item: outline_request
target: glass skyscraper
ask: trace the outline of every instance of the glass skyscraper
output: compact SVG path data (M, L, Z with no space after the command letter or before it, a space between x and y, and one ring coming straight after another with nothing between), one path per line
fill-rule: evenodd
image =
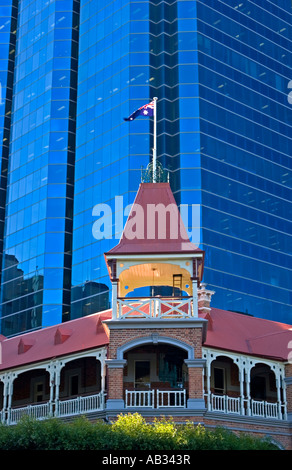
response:
M169 173L170 183L178 205L189 208L188 228L194 239L206 253L204 280L216 293L212 302L213 306L292 324L291 297L291 192L292 106L288 100L292 61L292 9L290 0L178 0L174 1L26 0L3 1L0 7L1 87L0 126L3 136L1 155L1 188L0 241L4 239L1 284L1 333L7 336L87 315L110 307L110 285L103 254L116 244L125 221L124 208L134 200L141 178L141 171L150 161L153 142L152 119L142 117L127 123L122 118L158 96L157 151L158 160ZM95 239L92 226L100 214L96 208L102 203L113 209L107 225L112 229L112 237Z

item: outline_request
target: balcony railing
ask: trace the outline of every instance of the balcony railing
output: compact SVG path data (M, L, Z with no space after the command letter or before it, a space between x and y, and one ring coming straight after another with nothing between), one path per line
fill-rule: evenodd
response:
M105 405L104 395L101 391L101 393L93 395L87 396L79 396L75 398L66 400L62 400L58 402L56 409L55 416L62 417L69 416L78 415L95 411L103 410Z
M278 409L278 404L276 403L272 403L265 401L261 401L251 400L251 412L252 416L256 416L268 418L272 418L277 419L278 417L279 410Z
M11 408L8 414L8 418L7 420L8 424L15 424L21 420L25 416L27 416L38 420L45 419L52 415L51 403L47 402L48 403L34 404L23 407Z
M193 317L192 297L164 297L162 298L158 297L142 298L137 297L133 298L118 298L117 303L117 319L136 318L188 318Z
M58 401L57 403L52 403L48 402L39 404L33 404L21 407L11 408L7 413L7 418L4 411L1 412L2 422L7 422L7 424L15 424L20 421L22 417L27 416L38 420L50 418L51 416L60 417L79 415L96 411L101 411L105 409L105 394L102 391L101 393L88 396L81 396L71 399Z
M243 399L240 397L231 397L227 395L222 395L210 394L209 407L209 411L213 411L247 416L285 420L286 418L285 408L284 404L279 405L278 403L259 400L250 399L248 404L248 399ZM207 393L205 396L208 397Z
M75 416L105 409L105 395L102 391L101 393L87 396L80 396L72 399L62 400L56 403L42 403L13 408L7 411L1 411L1 419L3 423L10 424L16 424L20 421L22 417L27 416L39 420L46 419L52 416L60 417ZM225 395L210 394L208 410L214 412L247 416L262 418L285 420L287 419L286 406L284 403L280 404L271 402L250 399L249 401L240 397L232 397ZM187 408L187 404L186 389L180 390L162 390L132 391L126 390L125 399L125 407L134 409L138 408L153 409L173 408L182 410Z
M158 409L163 408L186 408L186 390L156 390L156 394L154 390L144 391L130 391L126 390L126 397L125 404L126 408L154 408Z
M130 391L126 390L126 402L125 404L126 408L136 408L140 407L147 408L154 408L154 390L140 391Z
M240 397L230 397L226 395L219 395L211 394L211 409L212 411L216 411L228 413L232 413L239 414L241 413L240 404Z

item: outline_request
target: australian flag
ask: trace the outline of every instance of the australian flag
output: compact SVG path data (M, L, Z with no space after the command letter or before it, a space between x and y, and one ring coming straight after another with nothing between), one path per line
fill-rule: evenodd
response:
M140 115L145 116L153 116L154 110L154 101L151 102L141 107L137 110L132 113L128 118L124 118L125 121L131 121L135 119L136 117Z

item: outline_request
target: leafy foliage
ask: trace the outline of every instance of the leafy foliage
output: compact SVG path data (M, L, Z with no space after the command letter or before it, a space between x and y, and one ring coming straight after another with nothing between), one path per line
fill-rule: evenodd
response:
M38 421L25 417L17 425L11 426L0 424L0 450L161 450L278 450L278 448L268 440L256 438L250 435L243 435L239 436L223 428L207 429L202 425L189 422L183 425L176 425L172 419L160 418L149 424L138 412L133 414L119 415L117 420L110 425L102 421L93 422L83 417L78 418L71 422L67 423L55 418L42 421Z

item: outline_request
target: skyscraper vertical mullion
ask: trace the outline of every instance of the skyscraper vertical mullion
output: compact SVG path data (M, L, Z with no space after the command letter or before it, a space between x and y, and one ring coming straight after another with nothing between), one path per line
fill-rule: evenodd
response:
M17 1L13 0L6 0L1 7L2 16L0 18L0 23L1 27L0 34L0 43L2 53L0 59L0 132L1 137L0 154L0 244L0 265L2 269L3 257L3 244L5 225L5 213L7 185L7 177L9 153L10 130L11 126L12 100L12 95L14 75L15 47L16 41L17 19ZM0 270L0 283L2 276Z

